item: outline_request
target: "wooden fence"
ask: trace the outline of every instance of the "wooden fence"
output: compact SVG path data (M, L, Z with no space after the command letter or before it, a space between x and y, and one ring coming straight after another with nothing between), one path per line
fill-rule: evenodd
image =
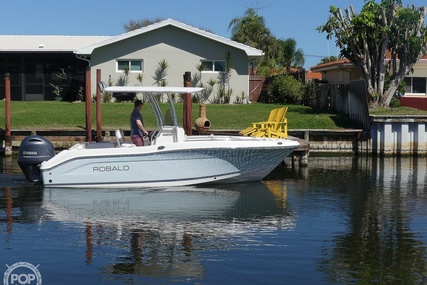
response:
M258 76L252 75L250 76L249 85L249 101L252 102L257 102L260 96L264 83L266 79L264 76Z
M368 105L365 84L363 80L358 80L356 81L352 81L348 84L331 85L327 84L323 85L321 89L311 98L311 106L316 109L338 112L347 115L349 119L357 123L360 128L366 129L370 129L370 122Z

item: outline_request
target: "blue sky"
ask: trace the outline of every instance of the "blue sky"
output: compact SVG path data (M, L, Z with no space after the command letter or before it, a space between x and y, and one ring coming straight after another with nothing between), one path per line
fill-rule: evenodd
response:
M338 54L334 41L326 41L326 35L317 32L316 28L326 22L329 16L329 6L333 5L337 7L346 8L352 5L358 13L365 2L361 0L217 0L213 1L199 0L73 0L62 1L58 0L14 0L12 1L2 1L1 6L2 14L0 18L0 34L7 35L118 35L124 32L123 24L131 20L162 18L171 18L199 28L207 29L219 35L229 38L230 34L228 27L231 20L236 17L242 17L247 8L258 8L258 14L264 17L267 26L277 38L295 38L298 48L302 48L305 54L305 67L308 68L318 63L324 57ZM426 0L403 0L403 5L412 4L419 6L427 4Z

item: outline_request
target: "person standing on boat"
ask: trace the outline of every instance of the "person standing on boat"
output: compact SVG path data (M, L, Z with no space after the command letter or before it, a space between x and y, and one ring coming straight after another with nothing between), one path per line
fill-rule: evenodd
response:
M141 110L143 106L143 102L140 100L136 100L134 103L134 108L130 116L130 123L131 129L130 134L132 142L137 146L144 146L144 139L143 141L144 136L148 135L148 133L145 128L143 123L143 119L141 114Z

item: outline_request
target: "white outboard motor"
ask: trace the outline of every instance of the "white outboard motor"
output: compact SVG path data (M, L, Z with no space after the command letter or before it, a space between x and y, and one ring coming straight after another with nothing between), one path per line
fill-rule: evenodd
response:
M18 163L21 169L25 175L27 180L31 182L40 182L40 173L39 166L43 161L47 161L55 155L55 150L51 142L41 136L37 135L30 135L24 139L21 143L19 151L18 159Z

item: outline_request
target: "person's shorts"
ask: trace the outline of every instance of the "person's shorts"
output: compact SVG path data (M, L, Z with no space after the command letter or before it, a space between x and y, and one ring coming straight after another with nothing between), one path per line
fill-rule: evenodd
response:
M142 137L140 136L132 136L131 139L132 143L136 145L137 146L144 146L144 141Z

